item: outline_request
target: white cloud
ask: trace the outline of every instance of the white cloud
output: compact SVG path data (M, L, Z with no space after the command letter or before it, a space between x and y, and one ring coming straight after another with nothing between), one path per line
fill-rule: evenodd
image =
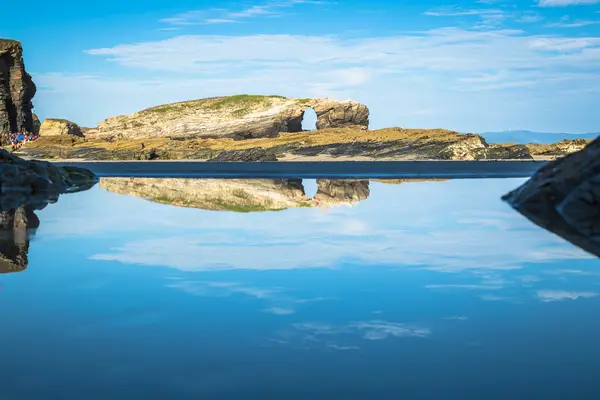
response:
M261 17L279 17L284 14L284 10L299 5L325 5L336 4L335 2L311 0L289 0L287 1L270 1L260 5L252 5L245 8L234 10L219 8L215 8L203 10L192 10L169 17L161 19L160 22L169 24L182 26L204 24L231 23L246 19Z
M578 5L588 5L600 3L600 0L538 0L538 5L542 7L558 7Z
M581 298L592 298L598 296L598 292L584 291L576 291L554 290L540 290L536 292L538 298L543 302L549 302L565 300L575 300Z
M589 99L576 94L590 91L599 82L600 42L598 37L582 37L530 35L518 30L469 30L454 28L441 28L392 36L352 38L336 36L278 35L217 36L211 35L180 35L164 40L124 44L103 48L90 49L86 52L102 62L109 61L123 75L85 74L35 74L34 78L41 88L35 102L42 116L67 118L85 125L93 125L110 116L133 112L146 107L177 101L238 93L270 93L298 97L314 97L351 98L368 104L371 108L373 127L394 126L443 127L465 131L498 129L491 124L510 122L529 128L515 120L544 121L550 131L565 130L560 124L586 124L581 130L591 131L600 121L598 114L585 112ZM561 96L549 96L564 90L574 93Z

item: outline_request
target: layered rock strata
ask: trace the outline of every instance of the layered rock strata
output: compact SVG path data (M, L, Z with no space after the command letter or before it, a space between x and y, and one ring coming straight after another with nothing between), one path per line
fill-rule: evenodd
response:
M33 107L32 100L36 92L36 87L33 82L31 76L26 72L22 56L22 47L20 42L12 40L0 39L0 135L3 139L10 133L19 132L24 129L29 132L34 132L34 121L32 111Z

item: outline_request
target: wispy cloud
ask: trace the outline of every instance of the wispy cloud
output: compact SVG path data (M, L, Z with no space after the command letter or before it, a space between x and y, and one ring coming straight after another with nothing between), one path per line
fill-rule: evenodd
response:
M294 0L280 1L275 0L259 5L254 5L236 10L217 8L202 10L192 10L169 17L161 19L160 22L176 25L184 25L215 24L241 22L241 20L260 17L280 17L284 14L286 9L302 4L307 5L323 5L334 4L336 2L312 0Z
M543 302L549 302L565 300L575 300L581 298L592 298L598 296L599 293L595 292L587 291L576 291L554 290L540 290L536 292L538 298Z
M600 3L600 0L538 0L538 5L542 7L559 7L579 5L588 5Z
M594 20L571 20L569 16L565 14L559 22L549 23L545 25L546 27L569 28L581 27L598 24L600 23L600 21Z

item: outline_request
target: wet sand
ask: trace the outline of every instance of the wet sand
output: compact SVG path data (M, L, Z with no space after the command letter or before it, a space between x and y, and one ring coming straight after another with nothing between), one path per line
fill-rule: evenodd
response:
M327 161L301 162L290 161L284 162L234 162L172 161L61 161L52 162L57 165L82 167L89 169L101 177L179 177L212 178L323 178L388 179L392 178L405 179L456 179L479 178L525 178L531 176L536 170L545 165L546 161L390 161L339 161L335 162Z

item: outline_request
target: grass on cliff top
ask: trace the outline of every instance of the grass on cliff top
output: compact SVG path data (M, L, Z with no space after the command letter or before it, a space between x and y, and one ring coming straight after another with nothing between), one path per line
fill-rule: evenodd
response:
M120 140L112 142L90 137L85 139L56 137L41 137L34 142L24 145L31 148L57 147L86 148L100 148L110 150L140 151L143 142L145 149L194 150L202 149L221 150L237 150L260 147L265 149L288 144L297 144L303 146L316 146L340 143L385 142L403 140L410 144L410 142L420 143L433 142L440 143L456 141L460 137L458 132L441 129L415 129L389 128L367 131L349 128L331 128L319 130L290 133L281 133L279 137L241 140L226 138L193 139L189 140L171 140L167 138L149 138L130 140Z
M140 113L156 113L163 114L182 111L192 108L213 111L226 110L230 110L232 115L238 117L248 114L254 109L260 107L269 107L271 104L271 99L287 99L283 96L273 95L255 95L241 94L230 96L209 98L168 104L150 108L140 111Z

